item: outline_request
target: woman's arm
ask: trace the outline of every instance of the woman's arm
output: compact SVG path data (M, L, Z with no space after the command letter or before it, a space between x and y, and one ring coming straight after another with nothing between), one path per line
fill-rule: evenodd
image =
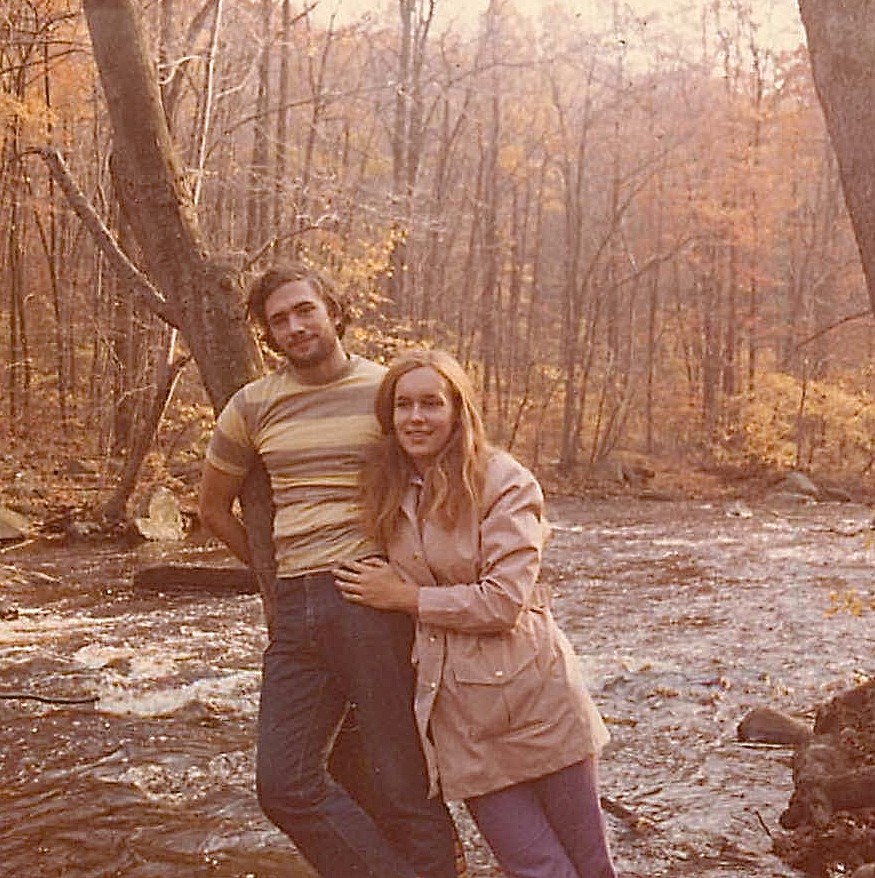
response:
M544 536L543 496L535 478L515 461L509 472L506 467L493 476L486 493L488 505L475 536L479 549L477 581L463 583L418 585L406 573L404 559L392 557L395 567L378 558L346 565L335 571L339 588L349 600L382 609L403 610L430 624L475 633L499 633L513 629L522 612L534 604ZM447 554L455 544L454 533L426 528L426 539L441 539L440 549L426 545L426 555Z
M418 615L421 621L438 626L474 633L499 633L511 630L523 612L539 602L536 592L545 532L543 518L543 495L535 478L518 463L509 471L504 467L487 485L487 507L479 524L477 581L425 588L420 591Z

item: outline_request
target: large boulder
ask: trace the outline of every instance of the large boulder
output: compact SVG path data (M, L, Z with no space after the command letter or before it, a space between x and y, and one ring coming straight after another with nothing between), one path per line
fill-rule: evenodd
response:
M875 861L875 678L832 699L817 711L813 733L795 751L793 769L794 791L779 823L789 832L775 839L776 852L787 862L811 875L831 874L839 868L848 871Z
M816 500L821 497L821 489L807 476L803 472L793 471L788 473L778 487L779 491L783 493L800 496Z
M177 541L183 539L185 535L185 521L178 501L175 495L167 488L160 486L154 492L149 500L148 516L135 518L134 522L137 529L142 536L148 540L165 541Z
M780 711L767 707L758 707L750 711L738 725L737 732L739 741L796 746L808 740L812 733L808 725Z

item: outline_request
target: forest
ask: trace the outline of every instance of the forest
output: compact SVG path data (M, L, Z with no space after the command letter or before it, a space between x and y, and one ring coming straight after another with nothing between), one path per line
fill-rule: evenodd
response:
M603 797L624 875L658 878L875 874L871 580L875 493L875 0L799 0L799 42L777 45L764 26L768 12L795 0L689 0L683 33L665 16L643 17L622 0L595 0L606 16L576 14L567 0L481 0L481 11L453 18L465 0L383 0L355 15L333 15L334 0L0 0L0 623L1 786L10 825L2 856L12 872L90 875L289 875L288 849L267 834L250 784L264 614L254 592L273 585L272 503L257 465L239 498L252 550L252 577L242 577L194 520L194 494L215 415L239 386L277 364L244 315L247 283L275 260L300 259L329 275L352 303L348 349L386 362L410 345L444 346L474 375L492 438L531 466L548 491L553 529L543 574L612 728ZM792 757L775 736L742 736L742 725L763 706L805 730ZM173 539L151 540L141 521L161 525L157 496L176 501ZM472 878L496 874L475 834L464 836ZM674 494L628 488L669 472ZM787 482L811 485L812 494L781 492ZM182 569L210 583L171 580Z
M509 0L492 0L473 26L437 23L436 11L449 0L400 0L351 21L315 15L316 5L294 0L125 0L0 0L0 383L0 479L25 513L44 503L100 506L109 517L122 517L142 484L191 489L217 408L240 383L270 364L268 351L217 343L210 326L240 323L246 278L279 258L301 258L330 274L354 304L350 348L383 359L414 343L447 347L474 373L493 437L549 481L578 485L617 459L738 471L803 470L865 487L875 461L875 385L871 365L875 335L863 266L805 44L780 50L764 41L755 0L702 2L693 40L658 30L620 4L599 31L558 3L527 17ZM154 120L123 91L134 41L141 46L162 118ZM178 267L191 256L213 279L203 283ZM132 43L112 17L123 7L137 34Z

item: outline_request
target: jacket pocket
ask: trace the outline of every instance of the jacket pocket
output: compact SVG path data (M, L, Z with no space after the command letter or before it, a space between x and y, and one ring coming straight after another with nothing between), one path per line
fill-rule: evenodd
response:
M457 715L460 728L465 728L469 737L476 741L505 735L546 723L549 719L549 708L543 696L550 668L542 668L539 659L548 658L527 646L521 651L519 643L502 642L505 638L497 638L495 642L481 641L477 656L468 655L466 661L456 663L451 671L452 683L446 689L447 702L445 706Z

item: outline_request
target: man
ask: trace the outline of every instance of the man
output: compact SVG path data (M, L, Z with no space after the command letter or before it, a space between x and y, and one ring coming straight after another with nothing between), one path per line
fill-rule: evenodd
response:
M374 554L358 526L357 479L363 447L379 433L372 404L384 367L345 352L342 342L347 312L325 278L298 264L269 269L252 285L248 307L272 348L285 356L285 367L246 385L234 395L219 417L206 456L198 505L203 523L244 563L252 562L246 531L233 507L252 463L260 456L270 478L275 509L274 540L278 572L264 660L258 727L257 784L260 806L324 878L455 878L454 837L450 815L440 802L428 799L424 763L412 714L413 675L409 657L411 624L403 614L381 612L350 604L341 597L330 571L340 563ZM379 804L373 819L326 770L327 759L345 713L353 705Z

